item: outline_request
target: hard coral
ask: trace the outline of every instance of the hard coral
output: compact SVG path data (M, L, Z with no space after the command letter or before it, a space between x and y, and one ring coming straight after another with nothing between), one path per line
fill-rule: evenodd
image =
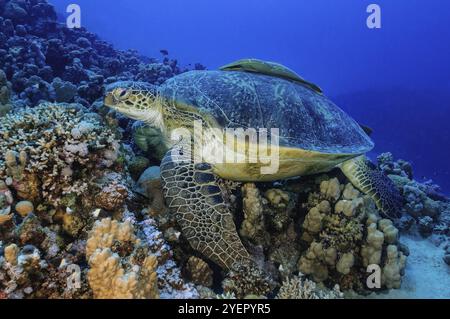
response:
M264 243L267 239L268 234L266 232L264 214L263 199L259 191L254 184L245 184L242 189L243 195L243 202L244 220L241 227L240 232L241 236L250 240L256 244L260 244Z
M201 259L192 255L188 260L185 267L185 271L187 276L193 283L206 287L211 287L213 283L213 273L211 269L207 263Z
M398 241L398 230L390 220L380 218L373 201L367 196L362 196L351 184L341 185L337 179L329 179L320 182L320 192L310 193L305 208L309 209L302 226L304 232L301 239L308 245L308 249L302 255L299 260L298 267L299 271L306 275L311 275L314 280L318 282L330 281L339 284L344 289L364 290L365 267L374 264L379 265L381 269L387 269L383 284L385 288L398 288L406 259L402 252L398 252L397 259L385 257L393 248L397 249Z
M43 104L33 109L25 109L0 119L0 150L4 157L0 159L0 178L8 181L17 190L20 199L34 201L41 198L45 204L57 207L63 202L64 196L72 195L79 196L87 193L90 187L90 182L103 170L114 165L114 158L119 151L119 143L115 140L114 133L102 124L97 117L89 116L81 106L77 105L53 104Z
M273 282L271 278L264 274L262 270L251 264L237 264L230 272L222 284L225 293L233 293L238 298L243 298L248 295L263 296L267 295L273 288Z
M139 245L139 241L134 234L134 229L132 225L129 221L122 223L108 219L104 219L95 223L88 239L86 249L86 254L90 267L88 274L89 283L94 292L94 297L99 299L118 298L134 299L149 298L153 299L159 297L157 285L157 260L155 256L149 255L141 257L137 255L137 251L135 247Z
M11 97L11 85L7 80L6 75L1 69L0 71L0 117L1 117L8 113L11 109L12 108L10 99Z
M336 285L332 291L324 287L320 287L314 282L302 276L294 276L294 277L286 279L283 283L275 299L343 299L343 294L341 293L338 285Z
M86 254L90 267L88 274L89 282L96 296L102 298L109 294L109 297L141 298L143 295L151 298L195 298L199 295L191 284L186 284L181 277L181 273L172 259L172 252L163 237L156 227L155 222L148 218L139 224L129 212L124 215L125 221L121 222L109 219L105 219L96 222L89 236L86 246ZM110 273L117 281L112 281L102 273L101 269L108 261L111 262ZM147 280L147 283L133 285L135 279ZM105 286L111 288L110 293L105 290ZM130 289L125 291L124 286Z

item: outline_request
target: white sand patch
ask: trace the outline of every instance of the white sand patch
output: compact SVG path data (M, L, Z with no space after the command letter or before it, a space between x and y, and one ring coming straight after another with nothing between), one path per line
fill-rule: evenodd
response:
M450 267L443 260L444 253L443 249L435 246L429 240L413 237L403 236L400 241L410 248L410 254L407 260L407 264L405 276L403 277L401 289L396 290L392 290L387 293L376 294L372 294L367 298L398 299L450 299Z

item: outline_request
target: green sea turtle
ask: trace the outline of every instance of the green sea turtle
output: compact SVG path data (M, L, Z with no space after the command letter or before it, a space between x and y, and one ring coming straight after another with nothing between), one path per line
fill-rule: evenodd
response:
M174 213L183 233L192 247L223 267L231 268L234 263L251 259L238 236L230 209L224 198L223 180L243 181L247 182L272 181L326 172L339 167L356 187L373 198L381 211L388 217L396 217L401 208L402 200L399 192L389 178L375 168L363 155L375 147L370 138L357 123L314 87L285 75L278 64L250 60L255 71L249 72L245 69L232 70L228 67L223 70L211 71L191 71L171 78L158 88L138 83L118 84L106 94L105 105L133 119L140 120L160 130L168 151L161 162L161 175L164 195L168 206ZM250 132L276 132L265 139L259 135L255 140ZM269 158L277 160L276 171L266 170ZM219 149L232 156L223 161ZM199 150L214 156L198 156ZM218 134L224 129L232 135ZM272 74L269 66L274 66Z

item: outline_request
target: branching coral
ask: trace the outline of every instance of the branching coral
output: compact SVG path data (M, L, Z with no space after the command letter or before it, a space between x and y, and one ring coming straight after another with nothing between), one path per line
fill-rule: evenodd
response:
M233 293L238 298L243 298L248 295L263 296L267 295L273 288L274 283L271 278L264 274L262 270L251 264L237 264L230 272L222 284L225 293Z
M314 282L301 276L294 276L294 277L286 279L283 283L275 299L342 299L343 295L340 291L338 284L331 290L324 287L320 287Z
M47 267L46 261L41 258L41 252L36 247L29 245L19 248L16 244L12 244L5 247L4 252L4 257L0 257L0 288L3 284L2 290L12 299L22 298L26 295L32 294L34 290L36 278L43 277Z
M101 191L97 195L95 198L95 202L97 206L104 209L109 211L113 211L123 206L125 202L126 198L128 198L129 192L128 187L120 183L120 180L113 180L102 187Z
M37 201L55 207L62 205L65 197L86 195L95 178L102 174L103 170L114 165L119 153L119 143L115 140L114 133L102 124L98 117L89 115L78 105L50 104L43 104L33 109L25 109L0 119L0 152L5 155L0 158L0 178L6 180L17 192L19 198L33 202Z

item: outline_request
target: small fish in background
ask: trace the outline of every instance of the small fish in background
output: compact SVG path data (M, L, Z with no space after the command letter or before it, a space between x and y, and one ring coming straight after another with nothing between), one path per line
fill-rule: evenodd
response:
M160 52L163 56L168 56L169 54L168 50L164 49L161 49Z
M205 70L207 69L206 66L202 65L204 64L199 63L195 63L194 68L196 70Z

